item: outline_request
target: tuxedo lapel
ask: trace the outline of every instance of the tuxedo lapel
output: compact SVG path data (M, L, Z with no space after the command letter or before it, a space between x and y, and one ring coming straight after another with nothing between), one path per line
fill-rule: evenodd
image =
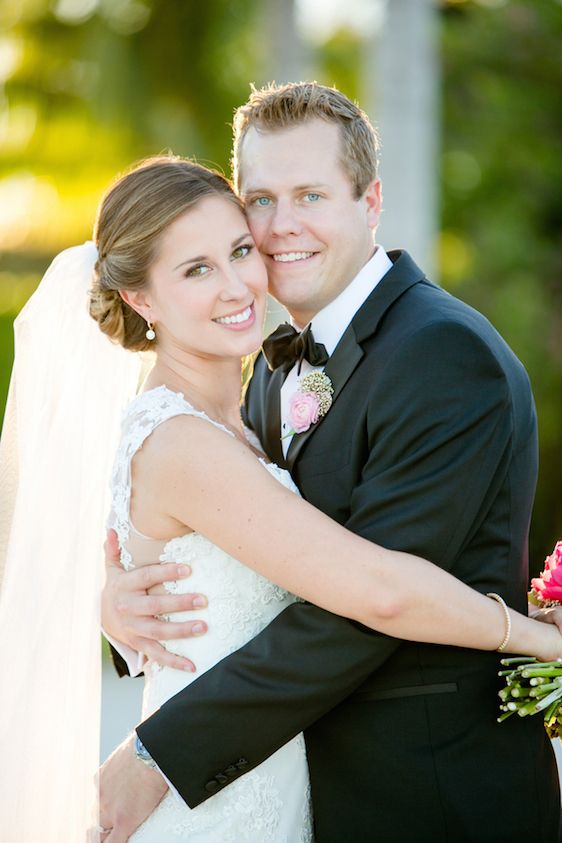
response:
M379 283L353 318L325 367L324 372L331 380L333 389L332 404L338 397L364 355L361 343L375 333L385 313L408 288L425 279L425 275L416 265L407 253L398 250L388 253L394 265ZM330 414L330 409L327 414L305 432L293 435L286 459L287 468L291 471L297 458L307 441Z
M269 379L267 387L264 411L265 425L264 424L265 435L263 443L265 450L268 455L278 466L283 467L285 462L281 440L280 392L284 379L285 372L280 368L274 370Z
M383 278L352 319L351 324L354 328L358 343L362 342L375 333L382 319L391 306L411 287L418 282L425 281L429 284L424 273L415 263L407 253L399 250L387 252L389 257L393 262L393 266Z

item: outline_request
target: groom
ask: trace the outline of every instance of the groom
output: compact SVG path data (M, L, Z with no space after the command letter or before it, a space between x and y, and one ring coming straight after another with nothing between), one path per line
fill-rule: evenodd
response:
M267 349L276 366L270 371L263 356L258 359L246 400L247 418L272 459L289 468L304 497L349 529L380 544L425 556L482 592L499 592L517 611L526 612L527 566L526 541L536 479L536 422L531 391L523 368L485 318L429 282L405 251L386 252L372 240L382 205L376 170L376 136L365 115L341 93L310 82L255 91L235 118L234 164L237 187L246 204L252 233L268 267L271 291L301 328L311 322L315 338L330 356L325 366L302 361L301 375L322 367L334 387L333 405L325 416L304 432L287 439L289 401L296 388L298 367L286 349ZM556 767L540 718L514 718L497 725L498 654L393 640L307 603L287 607L262 633L174 697L136 729L147 753L192 808L264 760L297 733L304 730L310 771L317 843L424 842L557 841L560 808ZM141 799L145 816L162 793L160 773L146 768L130 753L118 752L102 774L102 806L118 802L123 820ZM116 620L115 603L127 604L131 572L105 591L104 628L125 641L125 620ZM126 784L119 794L111 795L112 776Z

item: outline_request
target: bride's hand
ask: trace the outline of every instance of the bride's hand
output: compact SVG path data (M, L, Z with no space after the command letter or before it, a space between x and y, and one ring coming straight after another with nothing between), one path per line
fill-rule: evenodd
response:
M559 625L561 620L560 615L560 609L555 609L554 614L546 614L535 618L543 622L537 630L539 636L537 640L536 652L536 656L539 661L562 661L562 630ZM550 610L539 610L542 612L548 613Z
M175 622L158 619L160 615L182 611L197 611L206 605L206 598L199 594L152 594L149 590L165 582L181 579L190 575L191 571L188 566L173 563L148 565L125 571L120 562L119 549L115 532L110 529L104 546L106 559L106 581L102 592L101 609L102 627L106 635L154 661L173 668L194 672L196 668L190 660L170 652L163 647L160 641L198 636L207 632L207 625L201 619L185 622Z
M562 606L557 606L549 608L541 608L529 603L528 608L529 617L542 622L552 624L556 626L562 635Z

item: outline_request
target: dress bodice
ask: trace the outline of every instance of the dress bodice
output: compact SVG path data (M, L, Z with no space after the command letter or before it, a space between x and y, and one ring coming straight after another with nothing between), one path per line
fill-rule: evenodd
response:
M230 430L193 407L183 396L162 386L139 395L127 408L122 425L122 434L115 461L112 482L112 509L109 524L117 531L124 568L128 568L157 561L189 564L193 573L188 578L166 583L166 590L172 593L194 592L206 594L209 607L196 613L184 612L166 616L169 621L193 620L195 616L206 621L210 630L202 637L163 642L170 651L189 656L196 664L198 674L243 645L260 631L283 609L296 599L293 595L247 567L198 532L191 532L163 541L145 536L135 528L130 519L131 485L131 465L133 457L157 426L178 415L189 415L204 419L230 436L235 436ZM285 486L294 492L298 491L288 472L260 457L256 457L266 470ZM177 680L183 688L186 683L186 675L175 670L167 680ZM253 448L259 444L250 430L246 433ZM153 665L148 671L154 675L159 669ZM154 698L154 706L161 703ZM167 693L176 691L167 687Z
M207 621L208 631L199 637L161 642L167 649L190 658L197 665L195 674L150 663L145 664L145 687L143 702L143 720L225 656L244 645L297 598L239 562L201 534L193 532L162 541L142 535L133 525L130 518L131 486L131 465L134 455L157 426L177 415L190 415L202 418L233 437L232 432L189 404L182 394L160 387L139 395L129 406L125 414L112 479L112 508L109 523L117 532L124 566L130 568L158 560L189 564L193 573L187 578L165 584L169 592L200 592L208 597L208 607L195 613L179 612L164 617L171 622L198 619ZM193 810L170 791L151 815L130 838L130 843L161 843L164 839L199 843L310 843L312 836L310 797L304 740L299 734L260 765ZM267 471L293 492L298 492L288 472L257 457ZM248 430L248 442L254 449L260 445Z

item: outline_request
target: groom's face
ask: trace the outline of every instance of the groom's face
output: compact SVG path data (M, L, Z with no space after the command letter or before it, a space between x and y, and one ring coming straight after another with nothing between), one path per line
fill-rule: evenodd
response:
M373 253L373 230L379 219L381 199L379 182L374 180L360 199L354 199L352 184L341 163L340 131L337 125L318 119L291 128L265 132L250 128L242 144L240 191L245 203L252 235L267 265L270 293L286 306L299 326L303 326L346 287Z

